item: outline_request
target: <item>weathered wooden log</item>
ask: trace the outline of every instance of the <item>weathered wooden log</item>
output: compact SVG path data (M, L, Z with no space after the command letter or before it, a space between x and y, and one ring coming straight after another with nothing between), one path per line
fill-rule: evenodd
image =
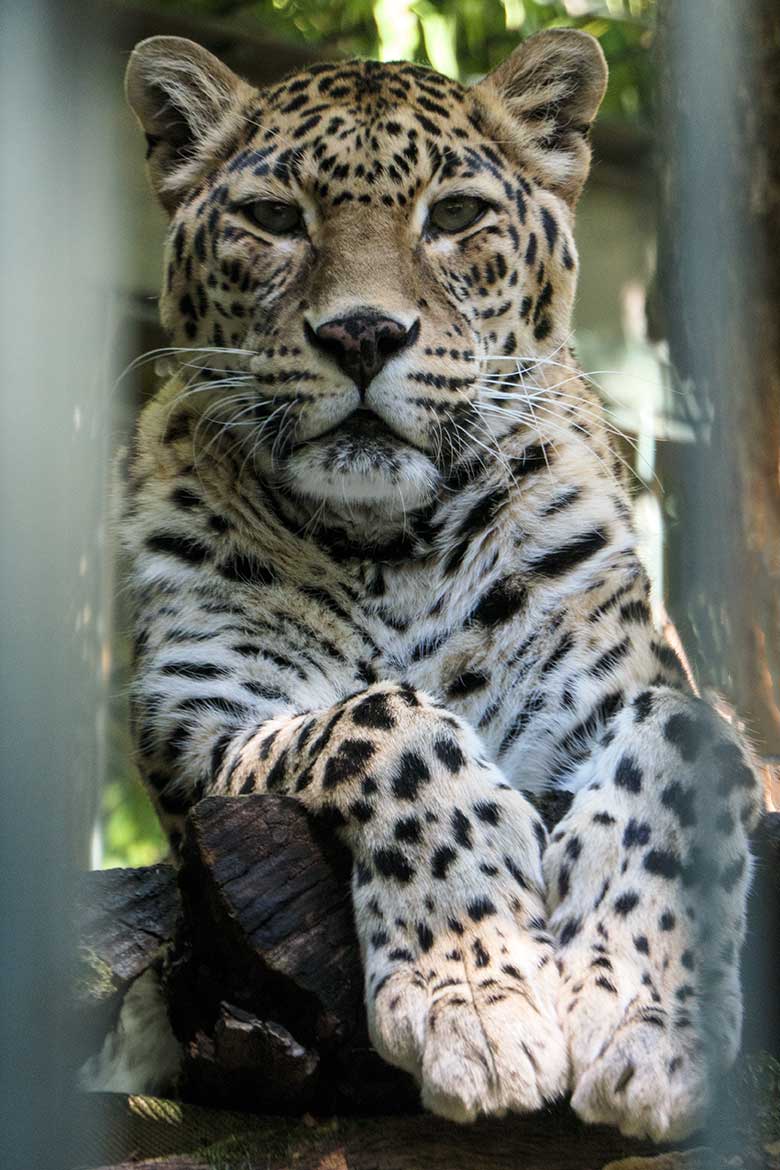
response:
M290 798L270 795L229 799L214 797L202 800L189 817L179 881L187 917L192 924L209 922L222 950L230 951L230 959L247 968L247 976L265 983L275 975L301 992L293 1010L311 1009L318 1014L317 1027L328 1032L353 1026L360 1010L362 978L353 929L348 881L349 861L323 847L301 805ZM199 933L198 949L208 952L211 941Z
M155 961L172 938L179 902L175 869L170 865L162 864L148 867L91 872L83 875L78 891L77 916L79 927L78 962L74 994L79 1026L74 1031L84 1055L96 1050L116 1020L125 994L131 983Z
M315 1050L303 1048L281 1024L262 1020L255 1015L224 1002L211 1034L199 1032L187 1043L185 1067L191 1095L213 1102L225 1101L231 1105L257 1108L260 1102L265 1109L288 1108L293 1102L300 1108L314 1097L318 1081L319 1056Z
M173 1027L185 1050L180 1089L187 1100L236 1107L293 1111L305 1108L391 1111L414 1106L417 1091L405 1075L386 1066L369 1047L362 1005L362 973L352 920L348 860L290 798L268 795L237 798L207 798L194 809L187 824L179 878L183 910L165 981Z

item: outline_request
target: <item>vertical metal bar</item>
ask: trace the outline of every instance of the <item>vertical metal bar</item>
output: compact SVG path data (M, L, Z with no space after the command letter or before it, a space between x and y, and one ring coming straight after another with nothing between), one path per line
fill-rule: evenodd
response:
M697 439L669 459L680 522L670 553L671 613L691 651L700 682L720 686L762 733L766 750L771 719L762 718L754 680L759 671L755 635L773 609L770 561L752 529L757 496L751 467L753 450L761 446L762 433L751 425L771 403L772 379L765 376L780 355L780 333L771 338L772 326L761 335L758 322L769 295L761 226L753 204L757 187L751 142L758 110L760 50L753 37L765 0L659 0L659 91L662 135L660 152L661 238L660 263L667 330L677 386ZM727 1098L712 1119L707 1144L722 1151L734 1127ZM762 520L765 540L778 536L780 516L771 517L771 504ZM707 919L709 887L702 881L700 915ZM777 427L770 415L765 428Z
M772 0L661 0L658 62L662 121L666 146L661 158L661 271L672 360L678 374L674 409L684 411L698 436L695 448L666 453L666 487L678 496L677 512L686 518L677 531L670 583L671 603L678 602L683 639L700 676L734 698L750 725L761 753L777 753L780 748L780 487L777 470L780 447L780 271L776 263L780 236L780 109L777 102L777 39L780 35L780 7Z
M70 1043L72 888L77 866L85 864L98 778L107 628L102 587L105 543L103 517L109 382L105 366L107 317L112 279L110 152L98 19L90 6L78 0L63 5L43 0L0 0L0 127L2 214L0 221L0 369L2 373L0 491L3 555L0 564L0 739L3 745L2 812L0 816L0 1164L4 1170L64 1170L74 1162L73 1108L74 1056Z
M732 332L745 326L739 319L741 304L731 296L731 287L740 277L729 266L739 262L743 225L733 213L740 201L736 194L739 175L734 151L736 138L734 96L737 92L741 34L729 12L732 0L664 0L673 12L664 44L667 60L663 62L665 155L668 166L661 179L674 185L673 222L665 224L667 235L675 237L675 275L666 290L685 311L679 337L673 338L673 360L686 384L676 388L689 396L690 415L698 442L685 450L685 541L681 554L702 570L695 580L733 581L729 528L713 518L726 515L734 489L727 450L721 448L733 414L733 398L739 389L725 378L732 357L723 351ZM712 672L718 667L718 647L706 638L706 653Z

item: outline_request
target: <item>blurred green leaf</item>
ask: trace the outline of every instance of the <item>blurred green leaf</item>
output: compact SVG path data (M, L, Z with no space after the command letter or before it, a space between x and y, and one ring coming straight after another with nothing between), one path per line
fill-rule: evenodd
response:
M220 18L240 13L243 20L253 20L270 36L294 42L321 46L323 56L369 56L389 59L404 56L469 81L483 74L508 55L520 40L545 28L569 25L587 30L600 40L611 67L610 85L605 102L605 113L630 121L651 120L651 64L649 52L657 0L188 0L160 0L161 7L196 9Z
M132 776L111 781L104 789L102 826L103 842L102 867L150 865L158 861L167 853L167 843L161 830L154 810L139 780Z

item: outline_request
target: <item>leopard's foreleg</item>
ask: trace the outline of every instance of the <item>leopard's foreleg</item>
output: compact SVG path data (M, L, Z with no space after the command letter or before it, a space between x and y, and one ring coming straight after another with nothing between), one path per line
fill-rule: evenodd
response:
M289 793L336 831L352 852L355 921L364 963L367 1012L371 1039L384 1058L410 1072L420 1084L424 1104L439 1114L462 1122L484 1114L534 1110L562 1093L568 1081L567 1054L556 1012L558 974L545 921L541 862L546 832L536 811L483 756L479 739L466 723L410 687L381 682L323 712L271 720L227 756L217 787L232 793L271 791Z
M581 787L570 810L553 834L544 862L552 929L557 939L562 970L560 1012L572 1063L574 1109L586 1120L618 1125L624 1133L659 1140L679 1139L697 1126L708 1103L710 1073L734 1061L739 1045L742 1012L738 969L750 872L748 834L760 811L760 785L737 735L706 704L667 688L657 687L642 692L619 716L583 770Z

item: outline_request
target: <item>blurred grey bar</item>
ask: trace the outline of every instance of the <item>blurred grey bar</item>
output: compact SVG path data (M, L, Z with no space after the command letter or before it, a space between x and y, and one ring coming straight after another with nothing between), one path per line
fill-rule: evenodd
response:
M669 606L700 681L722 688L745 719L761 755L780 753L780 482L777 471L780 448L780 97L777 46L780 41L780 4L775 0L659 0L658 79L660 114L660 273L671 361L676 373L672 413L683 416L697 436L697 445L662 453L661 475L676 516L670 519Z
M690 654L700 685L720 687L743 717L760 753L776 751L779 672L777 542L780 535L780 492L777 477L780 425L780 282L777 276L780 209L768 196L772 131L780 145L780 109L768 99L777 86L777 58L769 28L780 34L780 10L776 0L660 0L658 45L660 246L659 260L665 329L674 374L675 414L684 413L697 441L667 452L659 470L677 517L669 526L669 609ZM724 1097L706 1144L721 1151L735 1127ZM719 928L706 902L710 888L702 882L697 921ZM759 1002L766 1006L766 1026L775 1010L776 991L765 978ZM755 913L777 914L770 905ZM769 956L759 966L769 973Z
M103 693L109 650L103 585L105 576L104 492L111 379L107 366L113 273L112 150L105 101L108 56L95 10L79 1L3 0L0 4L0 116L2 212L0 224L2 418L0 472L3 547L0 571L0 738L3 754L0 826L0 1165L3 1170L66 1170L76 1162L72 1087L74 1064L68 1020L72 890L76 868L86 866L99 777Z

